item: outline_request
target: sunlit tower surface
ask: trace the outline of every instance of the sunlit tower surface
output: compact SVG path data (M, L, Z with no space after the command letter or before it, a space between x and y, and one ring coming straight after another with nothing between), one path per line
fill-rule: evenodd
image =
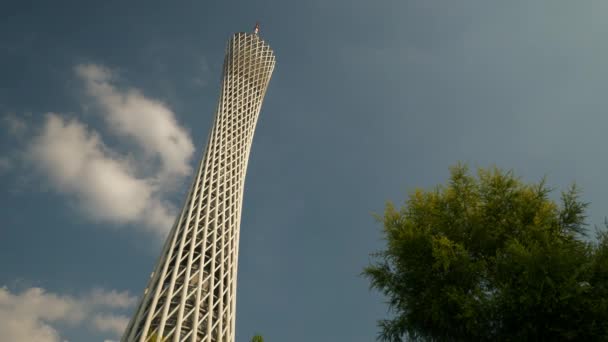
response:
M237 33L229 40L224 61L220 98L212 129L208 139L207 146L181 212L169 234L157 264L136 310L122 338L122 342L177 341L233 342L235 338L237 268L240 224L244 185L249 155L256 125L264 96L275 65L275 58L270 46L259 37L257 24L253 33Z

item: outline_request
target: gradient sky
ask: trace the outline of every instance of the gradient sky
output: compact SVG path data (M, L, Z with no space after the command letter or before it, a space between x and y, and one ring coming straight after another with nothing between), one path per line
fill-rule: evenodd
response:
M248 169L242 218L237 305L237 341L245 341L258 331L269 341L372 341L377 334L376 320L387 317L386 307L359 274L369 261L368 254L383 247L378 227L370 213L382 211L386 199L401 203L414 187L429 188L448 179L448 167L462 160L474 168L493 165L512 170L529 183L548 175L548 184L560 190L575 180L583 188L583 199L591 202L588 224L600 224L608 213L606 140L608 92L607 2L554 0L470 1L431 0L405 1L249 1L3 1L0 13L0 213L0 336L47 341L117 341L119 331L142 291L160 251L163 231L182 202L214 117L225 44L233 32L249 31L260 20L262 36L276 52L277 63L258 123ZM22 325L6 324L12 319Z

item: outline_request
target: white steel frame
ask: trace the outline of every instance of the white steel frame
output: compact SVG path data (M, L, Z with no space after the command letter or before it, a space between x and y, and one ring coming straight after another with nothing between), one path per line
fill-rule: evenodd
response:
M224 63L221 93L213 127L208 138L207 147L181 213L167 239L158 262L135 312L122 338L122 342L190 341L219 342L233 342L235 338L236 285L240 222L244 186L249 154L260 109L275 63L274 51L256 33L237 33L229 40Z

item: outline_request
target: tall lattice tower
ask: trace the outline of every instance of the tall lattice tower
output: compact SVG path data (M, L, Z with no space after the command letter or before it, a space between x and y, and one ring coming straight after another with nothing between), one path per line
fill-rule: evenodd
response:
M235 336L236 285L240 222L244 184L249 154L259 112L275 63L274 54L269 45L258 36L258 24L253 33L237 33L229 40L225 57L221 93L213 127L209 136L207 146L183 208L167 239L158 262L135 313L122 338L123 342L137 341L141 342L174 341L234 342Z

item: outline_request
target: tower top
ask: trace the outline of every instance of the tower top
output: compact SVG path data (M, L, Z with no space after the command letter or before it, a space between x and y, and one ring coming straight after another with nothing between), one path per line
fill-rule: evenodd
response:
M259 32L260 27L259 22L256 22L256 24L254 28L254 33L257 35Z

